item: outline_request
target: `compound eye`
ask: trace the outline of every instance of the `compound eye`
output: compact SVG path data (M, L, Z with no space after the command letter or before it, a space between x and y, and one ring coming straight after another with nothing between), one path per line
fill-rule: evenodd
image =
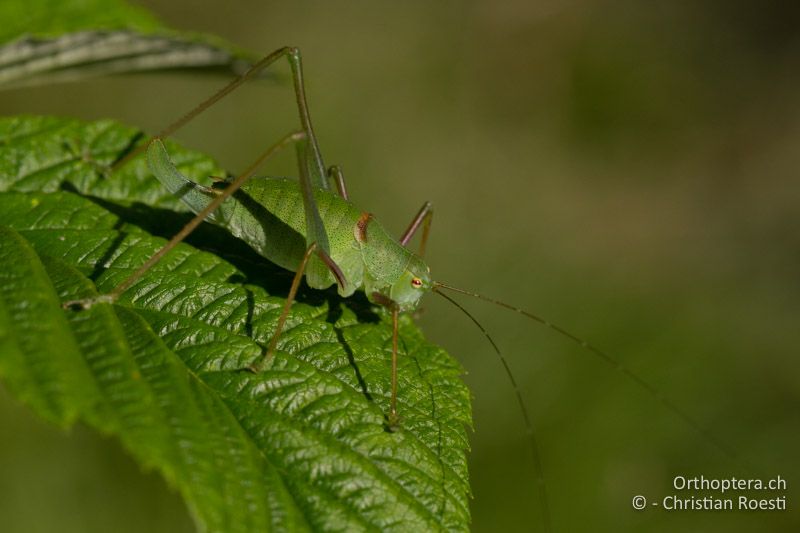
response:
M411 280L411 285L415 288L421 288L423 285L423 283L421 279L416 277Z

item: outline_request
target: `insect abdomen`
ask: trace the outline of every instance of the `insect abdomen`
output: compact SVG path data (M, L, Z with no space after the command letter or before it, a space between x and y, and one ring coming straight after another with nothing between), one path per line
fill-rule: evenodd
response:
M239 216L235 216L226 224L232 232L247 242L263 255L277 264L291 270L296 270L306 247L306 222L301 190L297 181L281 178L264 178L251 181L241 191L234 194L233 200L238 204ZM342 270L348 285L338 291L344 296L348 296L363 285L363 261L353 231L361 212L347 201L336 195L323 190L316 190L315 197L319 213L326 231L331 257ZM267 220L266 226L251 228L246 227L235 229L245 218L251 219L247 226L252 226L253 221ZM314 288L325 288L335 283L333 275L329 273L322 283L314 284ZM241 216L243 209L247 210L246 216Z

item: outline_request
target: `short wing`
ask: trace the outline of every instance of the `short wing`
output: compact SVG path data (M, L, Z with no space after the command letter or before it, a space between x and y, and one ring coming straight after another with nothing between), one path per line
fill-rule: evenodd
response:
M163 142L155 138L148 147L147 154L147 160L149 168L160 182L171 192L180 199L196 213L205 208L216 196L214 189L203 186L188 179L179 172L170 159ZM217 222L221 213L225 211L223 205L209 216L210 220Z

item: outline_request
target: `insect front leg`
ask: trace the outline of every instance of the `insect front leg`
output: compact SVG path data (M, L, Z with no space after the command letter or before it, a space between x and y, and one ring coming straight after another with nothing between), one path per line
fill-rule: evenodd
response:
M398 355L399 333L399 315L400 309L396 302L379 292L376 292L371 295L376 302L390 310L392 318L392 343L390 409L387 418L387 426L390 431L396 431L400 426L401 419L397 410L398 382Z
M336 186L337 191L342 198L346 200L349 200L346 184L343 172L338 165L333 165L328 168L327 175L329 179L333 180Z
M423 225L423 229L418 254L420 257L424 256L427 241L429 234L433 213L432 204L426 201L415 216L401 237L399 241L405 247L416 233L420 226Z
M399 427L400 419L397 412L397 397L398 381L397 377L398 367L398 336L399 310L397 305L391 306L392 316L392 349L391 372L391 390L390 411L388 417L388 424L390 429L394 430Z

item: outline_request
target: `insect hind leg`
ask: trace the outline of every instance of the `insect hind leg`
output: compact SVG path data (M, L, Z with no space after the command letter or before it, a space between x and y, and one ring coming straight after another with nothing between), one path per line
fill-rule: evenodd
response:
M224 189L214 193L216 197L201 210L175 235L163 246L158 250L142 265L129 276L108 293L89 298L64 302L61 308L76 310L87 309L98 303L113 303L128 289L145 274L170 251L186 238L212 213L221 205L223 201L236 192L255 172L259 166L281 149L289 145L305 139L305 133L301 131L290 133L267 149ZM156 175L160 173L179 173L170 160L160 139L156 138L151 144L148 153L148 162Z
M146 150L152 140L167 138L249 80L281 58L286 57L290 64L294 88L301 126L308 140L310 169L316 185L325 189L329 188L325 175L324 165L321 154L312 125L305 94L301 55L298 48L286 46L274 51L253 64L248 70L187 112L158 133L149 141L130 151L112 164L111 170L113 171L123 166L129 161Z

